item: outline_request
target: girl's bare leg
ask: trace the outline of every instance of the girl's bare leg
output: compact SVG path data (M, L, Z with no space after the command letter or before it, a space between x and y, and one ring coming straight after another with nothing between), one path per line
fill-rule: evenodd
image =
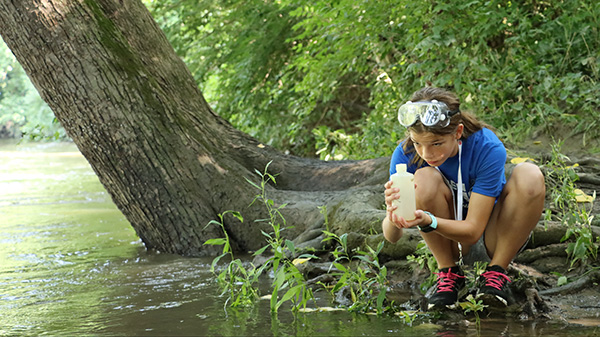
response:
M416 195L416 205L417 209L427 210L439 217L449 219L453 218L453 203L451 191L445 183L441 174L434 167L426 167L415 171ZM433 231L428 233L420 232L427 245L433 254L437 262L439 269L454 266L459 257L457 243L446 238Z
M515 167L496 204L485 232L485 242L491 261L489 265L498 265L506 269L528 238L530 234L537 224L543 211L545 196L545 184L543 175L536 165L529 163L522 163Z

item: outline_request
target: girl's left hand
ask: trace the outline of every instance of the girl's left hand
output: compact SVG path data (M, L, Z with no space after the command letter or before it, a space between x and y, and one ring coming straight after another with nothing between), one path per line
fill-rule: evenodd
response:
M408 221L402 218L399 219L399 223L401 223L403 228L410 228L418 226L425 227L431 224L432 222L430 217L425 213L421 210L416 210L415 213L415 219L411 220Z

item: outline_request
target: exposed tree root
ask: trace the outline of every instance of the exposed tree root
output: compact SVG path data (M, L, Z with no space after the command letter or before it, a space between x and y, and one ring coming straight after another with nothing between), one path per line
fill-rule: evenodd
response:
M562 286L541 291L540 290L540 294L544 296L551 296L573 294L600 282L600 270L596 269L584 275L576 281L566 284Z

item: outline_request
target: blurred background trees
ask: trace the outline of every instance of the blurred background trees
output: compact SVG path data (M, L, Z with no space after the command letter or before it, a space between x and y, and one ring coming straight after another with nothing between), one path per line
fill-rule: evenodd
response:
M2 40L0 38L0 138L19 138L24 135L28 138L36 140L43 139L66 139L65 132L56 120L51 110L41 98L23 70Z
M495 127L507 144L518 144L534 134L576 137L591 152L599 152L600 94L600 4L595 1L474 1L450 0L445 2L396 0L364 1L347 0L329 1L281 0L277 1L197 0L144 0L177 52L187 64L210 105L237 128L268 144L295 155L325 159L363 159L389 155L405 131L396 122L396 110L415 90L426 85L446 87L457 92L463 101L462 109L471 111ZM0 125L17 127L32 138L65 137L48 108L43 103L6 47L0 45Z

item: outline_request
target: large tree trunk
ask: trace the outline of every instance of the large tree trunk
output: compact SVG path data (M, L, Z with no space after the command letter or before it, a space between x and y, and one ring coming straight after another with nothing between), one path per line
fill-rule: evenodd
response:
M309 229L321 226L323 222L318 206L328 206L332 230L366 232L371 229L378 230L383 211L382 185L387 177L387 159L353 162L324 162L286 156L236 130L212 111L203 98L187 68L177 56L145 7L139 0L0 0L0 33L38 90L88 161L111 196L148 248L186 255L203 255L216 253L203 243L206 239L223 235L218 227L205 225L226 210L239 210L247 220L243 224L227 217L226 228L240 250L255 250L263 245L261 230L269 231L266 223L252 221L266 217L264 209L256 203L249 207L257 192L245 179L258 180L254 170L263 171L267 163L272 161L269 172L277 175L277 185L267 187L269 197L278 204L289 203L283 210L288 226L295 226L285 234L294 237Z

